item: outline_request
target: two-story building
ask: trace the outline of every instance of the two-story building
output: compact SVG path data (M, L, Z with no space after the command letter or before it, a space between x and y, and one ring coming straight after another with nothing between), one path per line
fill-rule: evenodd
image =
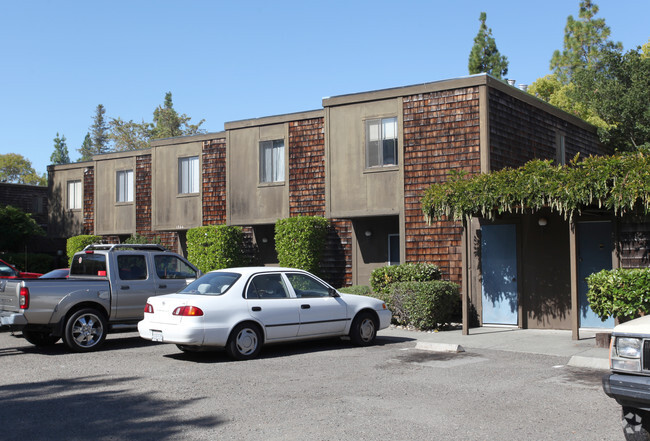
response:
M400 262L430 262L439 265L446 278L473 288L472 301L481 322L485 299L477 295L482 265L499 265L499 260L484 262L463 243L468 239L461 223L449 220L426 222L420 201L426 187L446 180L450 172L485 173L507 167L517 167L534 158L553 159L562 164L577 155L607 154L599 145L595 127L487 74L463 78L326 98L322 109L225 123L224 132L154 141L149 149L100 155L88 162L50 167L50 218L60 238L81 234L96 234L118 242L133 234L160 237L165 245L183 252L186 230L203 225L225 224L243 226L257 264L277 265L274 243L274 223L281 218L302 215L324 216L330 220L331 230L322 268L332 285L367 284L373 268ZM516 313L507 324L531 327L570 328L570 307L565 316L531 307L549 296L552 302L567 295L564 277L556 277L549 268L547 282L530 275L517 286L518 305L502 304ZM544 246L543 232L531 229L538 219L521 217L515 224L515 251L531 241ZM569 250L562 247L548 256L560 261ZM535 253L527 251L516 256L535 259ZM472 224L480 230L482 224L478 219Z

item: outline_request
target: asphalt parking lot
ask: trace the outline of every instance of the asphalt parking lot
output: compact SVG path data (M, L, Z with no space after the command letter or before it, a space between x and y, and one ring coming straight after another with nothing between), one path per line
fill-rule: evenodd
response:
M61 342L48 349L38 349L17 336L0 332L0 352L2 409L0 419L3 440L212 440L216 439L287 440L396 440L433 439L456 440L623 440L619 406L603 394L599 380L604 372L567 366L569 358L474 348L458 355L415 350L415 341L407 337L378 337L378 345L361 349L337 339L264 348L259 359L243 362L231 362L224 353L184 354L173 345L155 344L141 339L134 333L110 335L103 350L88 354L69 353Z

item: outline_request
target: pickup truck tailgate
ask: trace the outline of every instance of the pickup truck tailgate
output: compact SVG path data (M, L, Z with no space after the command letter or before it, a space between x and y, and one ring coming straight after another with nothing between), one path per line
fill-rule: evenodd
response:
M19 295L21 285L21 281L0 279L0 311L13 312L20 312Z

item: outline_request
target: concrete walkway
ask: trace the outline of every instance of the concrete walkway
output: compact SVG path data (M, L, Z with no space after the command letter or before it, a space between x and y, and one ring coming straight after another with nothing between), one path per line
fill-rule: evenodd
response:
M378 332L378 337L392 337L417 340L416 349L428 350L444 352L453 352L457 350L486 349L550 355L569 358L568 365L579 367L605 370L609 370L609 349L596 347L595 331L580 330L581 340L572 340L572 331L558 330L545 330L492 327L471 328L469 335L463 335L461 330L430 332L412 331L391 326Z

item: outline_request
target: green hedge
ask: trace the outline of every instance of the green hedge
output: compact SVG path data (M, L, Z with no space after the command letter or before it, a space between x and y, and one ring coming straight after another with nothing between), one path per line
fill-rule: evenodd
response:
M393 285L389 297L388 306L398 324L410 326L423 330L444 328L453 322L459 322L461 318L461 301L459 285L452 282L437 280L425 282L401 282Z
M9 263L18 269L22 271L40 273L46 273L53 269L55 264L55 258L51 255L39 253L5 253L0 256L3 260Z
M326 241L329 222L324 217L308 216L299 216L278 220L275 226L275 241L279 264L284 267L297 268L316 274L320 273L319 266Z
M361 285L354 285L352 286L339 288L338 291L342 293L352 294L366 296L373 296L372 290L369 286Z
M204 273L214 270L219 269L242 266L247 264L243 251L243 232L241 227L221 225L217 226L204 226L191 229L187 231L187 256L188 260L199 268Z
M405 263L399 265L387 266L375 269L371 272L370 283L373 291L377 294L389 294L391 289L391 285L401 282L407 282L411 281L416 282L432 281L441 279L441 272L438 266L428 263Z
M603 270L587 277L588 291L587 295L591 308L603 321L610 317L618 318L625 320L648 314L650 310L650 269L645 268L641 269L625 269Z
M71 237L67 240L66 247L66 251L68 259L68 265L70 265L72 261L74 254L84 249L88 245L100 242L101 238L100 236L90 235L79 235Z

